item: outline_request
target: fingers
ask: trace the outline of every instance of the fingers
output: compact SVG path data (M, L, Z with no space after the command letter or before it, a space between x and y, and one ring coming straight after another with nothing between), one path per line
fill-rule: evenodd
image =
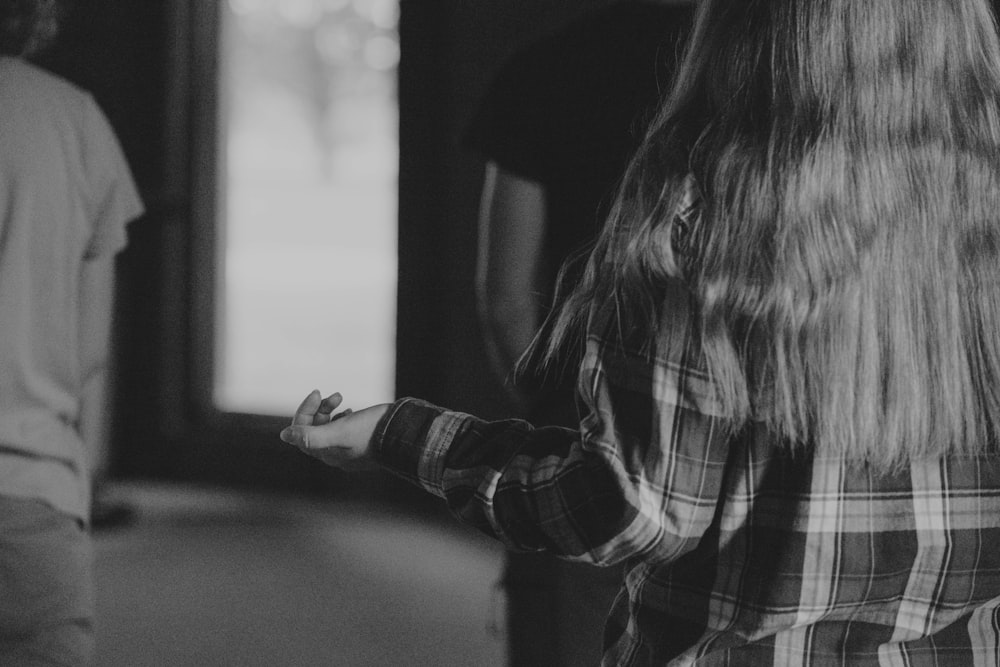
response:
M343 461L353 458L351 448L342 442L343 436L339 426L332 426L328 424L315 426L303 425L296 425L288 426L279 433L280 439L286 443L294 446L306 453L316 457L332 465L337 465ZM335 420L343 416L342 412L334 418Z
M280 439L286 443L294 446L307 453L318 453L326 449L338 449L336 431L331 431L322 425L317 426L301 425L292 425L282 430L279 434Z
M319 390L313 390L302 402L297 409L293 417L292 422L292 426L312 425L317 412L320 408L322 403L322 398Z
M308 454L314 450L321 449L327 445L324 438L321 426L287 426L277 435L282 441L300 449Z
M296 412L291 425L280 432L279 437L285 442L305 450L328 445L324 441L325 431L318 428L352 414L352 410L348 409L335 414L331 413L342 403L342 395L336 393L325 399L320 400L321 395L318 390L314 390L303 401Z
M314 390L306 396L297 409L292 419L291 425L282 430L279 435L282 441L307 451L316 446L316 441L322 440L318 428L352 413L350 409L334 414L335 409L340 406L343 400L342 395L338 392L323 399L319 390Z
M339 417L332 416L333 411L342 403L342 397L340 393L335 393L330 396L322 400L314 417L312 423L316 425L321 425L329 422Z
M333 394L326 398L322 398L319 390L314 390L305 398L297 409L292 420L292 425L302 426L307 425L323 425L351 413L350 409L337 415L332 414L343 403L343 396L338 392Z
M355 413L348 409L337 413L333 412L341 401L340 395L331 395L321 409L320 404L324 402L318 392L312 392L303 403L291 425L282 430L279 435L280 439L328 465L351 470L375 469L376 465L369 450L376 425L389 408L389 404L375 405Z

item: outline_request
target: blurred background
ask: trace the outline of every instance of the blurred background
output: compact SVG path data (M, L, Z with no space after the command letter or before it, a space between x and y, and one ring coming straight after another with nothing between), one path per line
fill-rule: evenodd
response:
M58 44L40 63L93 92L119 135L149 212L130 227L129 247L119 258L114 432L103 494L128 510L119 525L98 531L99 665L504 665L503 600L497 588L503 557L500 547L454 523L437 502L385 475L350 477L319 465L281 444L276 435L301 398L313 388L342 391L353 408L410 394L491 419L513 411L489 372L476 318L473 283L481 162L458 141L492 74L520 46L601 0L494 0L421 2L384 0L77 0Z

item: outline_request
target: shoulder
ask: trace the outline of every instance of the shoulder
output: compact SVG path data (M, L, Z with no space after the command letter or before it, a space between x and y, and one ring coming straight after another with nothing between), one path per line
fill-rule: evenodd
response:
M0 87L15 91L21 100L36 100L42 102L55 102L85 104L91 99L89 93L65 79L43 68L19 58L3 57L0 60Z
M7 129L19 135L36 136L43 132L51 136L69 137L81 135L92 122L93 117L102 115L92 96L88 92L67 80L31 63L15 58L1 58L0 63L0 116L4 116Z
M3 57L0 61L0 117L4 118L0 126L0 140L4 148L3 161L6 169L24 170L39 169L52 170L54 165L61 165L64 172L78 164L90 108L96 107L89 94L67 81L37 66L17 58Z

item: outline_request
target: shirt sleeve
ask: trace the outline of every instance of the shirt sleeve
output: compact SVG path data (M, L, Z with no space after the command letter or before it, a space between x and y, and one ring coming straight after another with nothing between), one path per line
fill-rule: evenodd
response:
M545 550L570 559L609 565L637 555L653 561L673 560L696 545L716 514L727 454L727 432L714 407L713 396L692 329L687 291L678 283L667 290L662 340L651 354L638 353L638 342L616 334L617 327L594 317L578 386L584 416L578 430L551 427L537 428L518 420L489 422L410 398L398 400L381 420L373 437L374 456L383 466L445 500L453 514L461 520L519 550Z
M128 165L114 131L93 98L88 95L85 100L82 123L82 146L85 177L90 195L89 217L92 223L92 235L85 254L87 259L120 251L126 244L126 225L144 213L144 208Z

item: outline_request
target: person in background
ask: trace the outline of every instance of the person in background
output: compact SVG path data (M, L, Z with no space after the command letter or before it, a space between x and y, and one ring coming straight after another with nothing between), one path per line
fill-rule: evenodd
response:
M91 662L94 642L93 615L92 547L88 527L90 502L89 449L95 448L107 431L107 374L114 287L114 257L126 244L125 225L144 211L118 143L107 120L89 94L27 62L55 36L61 8L54 0L0 0L0 272L0 665L85 665Z
M629 568L604 630L605 665L994 665L1000 650L1000 272L1000 40L987 0L701 0L679 76L629 167L586 269L556 313L543 358L582 348L577 387L583 414L577 429L531 425L521 420L485 421L410 398L353 412L338 412L341 395L310 392L280 438L326 463L347 468L376 464L444 499L454 516L513 548L548 552L574 560Z
M586 249L598 234L620 178L664 92L668 90L691 25L694 8L685 0L625 0L591 11L526 46L507 61L491 85L465 133L465 143L486 159L481 203L476 295L487 349L495 374L509 391L518 414L532 422L568 426L578 423L572 379L558 374L513 382L515 363L538 332L556 292L556 273L566 260ZM509 663L514 666L577 667L599 662L602 626L624 576L621 567L603 568L561 560L545 553L508 552L503 580L507 603L507 636Z

